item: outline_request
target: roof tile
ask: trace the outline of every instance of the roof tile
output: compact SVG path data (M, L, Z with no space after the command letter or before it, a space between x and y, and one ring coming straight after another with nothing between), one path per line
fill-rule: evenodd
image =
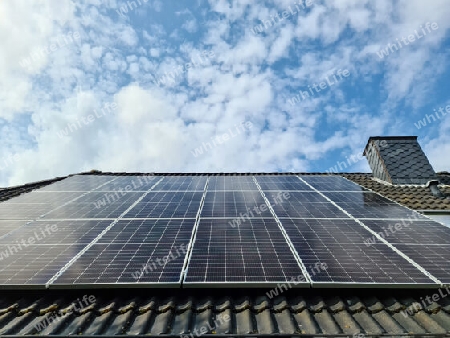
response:
M415 187L400 185L386 185L374 180L371 174L341 174L341 175L358 184L368 189L378 193L396 202L415 210L450 210L450 198L443 199L435 197L431 192L430 189L425 186L413 186ZM441 191L448 196L450 196L450 186L440 186Z
M410 332L419 333L432 332L437 333L450 332L450 315L444 308L449 305L446 298L441 299L439 304L433 303L426 309L417 309L412 316L402 311L412 304L420 304L420 297L430 294L430 290L421 292L403 292L401 302L392 296L399 291L374 290L371 295L367 292L362 297L348 291L341 295L331 294L326 297L321 296L320 291L307 290L297 289L270 302L253 292L244 300L221 296L198 301L194 298L154 296L151 301L140 301L138 295L128 291L131 295L108 299L103 295L103 302L99 299L90 310L81 314L75 312L62 316L62 309L66 308L71 299L76 300L80 295L51 296L37 302L28 294L19 302L13 297L2 307L3 313L0 317L0 332L4 333L18 334L36 333L35 325L55 316L63 319L55 321L40 333L47 334L108 334L112 335L119 334L135 335L188 334L205 327L207 332L221 334L283 333L288 334L304 333L309 334L353 334L357 333L370 334L404 334ZM202 306L192 308L191 303ZM229 289L222 292L230 294ZM28 311L32 305L34 310ZM238 312L236 305L240 305Z

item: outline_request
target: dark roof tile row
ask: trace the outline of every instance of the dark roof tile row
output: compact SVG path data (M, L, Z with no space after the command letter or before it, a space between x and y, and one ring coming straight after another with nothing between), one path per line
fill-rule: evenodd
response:
M262 294L238 298L228 297L209 298L148 296L149 290L136 294L116 296L99 296L91 306L75 309L72 303L81 298L82 294L71 296L45 296L39 299L30 297L4 297L0 306L0 335L44 334L49 335L115 335L120 334L171 335L190 335L203 329L210 334L315 334L326 335L363 333L372 335L378 334L437 333L450 333L450 301L446 298L442 298L437 302L432 302L423 309L420 296L433 295L432 291L416 293L417 297L402 296L400 292L387 292L361 296L353 295L317 295L308 290L291 290L289 295L283 295L271 300ZM59 318L47 325L43 328L42 323L46 323L48 318ZM414 304L418 305L408 314L404 314L405 309L409 308ZM35 328L41 323L40 332Z

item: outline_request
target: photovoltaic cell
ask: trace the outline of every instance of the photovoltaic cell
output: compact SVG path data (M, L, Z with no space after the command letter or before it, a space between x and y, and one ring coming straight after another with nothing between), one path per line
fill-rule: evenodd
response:
M354 192L362 191L366 191L366 189L362 187L357 184L339 176L318 176L302 175L298 176L319 191L323 192L326 191L356 191Z
M32 192L18 196L0 204L0 219L11 220L29 219L32 220L36 219L51 211L56 209L63 204L82 196L83 192L46 192L32 191Z
M123 217L126 218L195 218L197 214L200 202L201 201L193 201L181 203L166 203L162 202L158 203L146 202L140 202L131 210Z
M348 216L330 203L322 196L316 192L292 192L273 191L264 193L266 196L273 208L279 218L348 218Z
M312 189L306 184L300 180L295 176L255 176L258 183L263 191L268 191L272 190L279 191L311 191Z
M12 231L14 231L25 225L28 221L24 220L0 220L0 238L6 235Z
M327 268L319 270L311 276L313 283L339 283L364 284L369 283L395 285L417 284L422 285L431 285L436 284L413 265L385 244L377 244L367 245L364 241L373 235L362 227L353 220L289 220L283 219L282 223L298 254L305 266L310 267L325 263Z
M30 243L31 238L33 245L51 245L62 244L71 245L75 244L82 248L95 239L107 226L111 224L111 221L98 221L94 220L76 221L65 220L61 221L40 221L32 222L24 226L18 231L11 233L0 239L0 245L16 244L24 247L23 243L28 244Z
M230 220L222 219L202 219L199 224L185 279L185 284L210 283L273 283L287 281L298 277L302 278L303 274L275 220L271 219L249 219L238 226L232 227Z
M364 224L377 233L389 242L395 245L400 244L421 245L425 246L430 245L450 245L450 228L449 228L431 220L426 221L392 220L363 220Z
M202 192L155 192L151 191L131 210L123 217L126 218L195 218L199 208L202 196Z
M271 191L269 192L265 192L266 197L268 198L271 204L276 204L285 201L289 201L292 203L330 203L323 196L316 192L310 191L298 192L296 191L292 192L276 191Z
M99 207L94 206L93 203L73 203L69 204L49 213L49 214L41 219L73 219L96 218L104 218L113 219L118 217L131 206L135 202L131 201L122 201L122 203L110 203L105 206Z
M354 217L360 219L372 218L383 219L408 219L414 215L418 218L427 219L426 217L398 204L391 201L377 194L369 192L324 192L324 194L338 205L349 213Z
M211 176L208 185L208 191L225 190L235 190L239 191L246 190L257 190L257 187L253 180L252 176Z
M149 203L147 202L157 203L161 202L166 203L188 203L192 201L200 201L202 197L203 193L201 192L176 192L167 191L163 192L149 192L142 200L143 203Z
M136 244L142 243L153 244L162 242L177 243L189 243L192 235L192 230L196 219L180 219L176 220L172 219L166 220L146 220L121 220L99 240L98 244L117 244L121 243Z
M165 176L163 181L158 184L152 191L174 191L172 192L179 191L203 191L207 180L207 176Z
M150 176L146 175L144 176L124 176L118 177L113 181L102 186L94 190L95 191L109 192L122 191L137 191L144 192L149 190L161 177L155 176Z
M234 218L239 217L272 217L260 192L256 190L254 191L208 191L206 194L201 216L213 218L224 217Z
M144 194L141 192L130 192L121 194L115 193L91 192L72 202L60 207L46 215L43 219L72 219L95 218L117 218L140 198Z
M120 191L112 192L99 192L93 191L95 192L90 192L86 194L71 203L92 203L92 207L103 207L111 203L132 203L137 200L142 196L143 196L144 192L118 192Z
M0 253L2 256L2 263L0 266L0 285L6 286L39 285L43 287L59 270L77 254L80 249L77 245L33 245L19 249L19 246L5 245L0 245Z
M0 203L0 220L34 220L56 208L55 204L41 203L27 203L16 204L8 203Z
M56 191L54 192L63 191L67 192L72 191L79 191L83 192L90 191L99 187L99 185L106 183L118 177L114 176L89 175L75 175L77 176L72 176L39 189L39 191Z

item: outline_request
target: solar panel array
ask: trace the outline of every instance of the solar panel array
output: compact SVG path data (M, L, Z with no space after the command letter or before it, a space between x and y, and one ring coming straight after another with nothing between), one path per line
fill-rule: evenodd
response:
M293 282L296 287L356 286L361 287L439 287L450 283L450 229L416 212L404 207L339 176L299 175L243 175L153 176L77 175L9 200L0 204L0 286L11 287L125 287L275 286L280 283Z

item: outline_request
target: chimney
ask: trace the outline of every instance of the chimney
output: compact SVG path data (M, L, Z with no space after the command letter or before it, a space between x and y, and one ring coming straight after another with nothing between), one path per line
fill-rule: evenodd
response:
M370 137L366 146L363 154L367 159L371 168L374 177L386 182L405 185L409 184L418 185L424 185L431 181L437 180L436 174L421 147L417 141L417 136L388 136L384 137L379 136L375 137Z

